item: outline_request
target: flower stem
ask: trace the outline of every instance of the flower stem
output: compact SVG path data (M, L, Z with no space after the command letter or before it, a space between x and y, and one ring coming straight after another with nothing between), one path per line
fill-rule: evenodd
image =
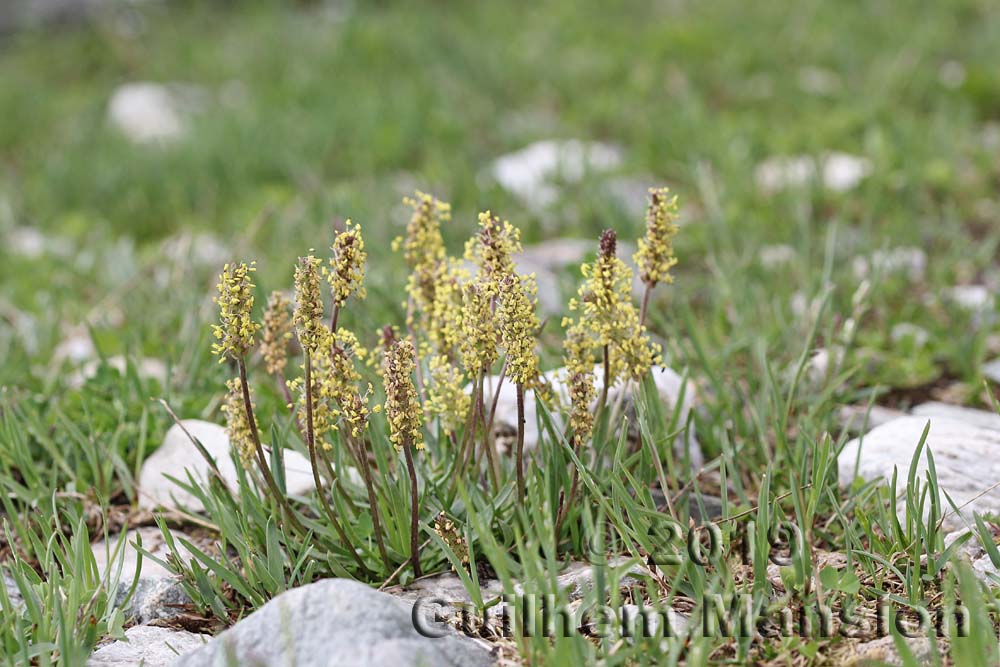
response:
M640 327L644 325L651 293L656 283L649 282L645 282L645 288L640 311Z
M377 501L370 465L363 446L363 439L355 439L355 453L361 468L367 491L375 536L379 552L387 571L392 567L384 542L380 515L381 511ZM351 437L345 436L349 441Z
M419 578L422 574L419 559L418 536L418 493L416 472L412 452L412 442L408 439L403 446L410 483L411 516L410 533L411 560L414 571L414 576Z
M315 439L312 394L312 365L310 351L305 349L305 376L304 380L306 396L306 436L314 482L324 512L346 548L359 566L364 576L369 577L371 573L349 539L343 527L337 519L326 497L319 473L319 467Z
M523 504L525 493L525 485L523 459L525 420L524 395L524 387L523 383L517 383L516 387L517 397L517 445L516 454L518 500Z
M603 348L603 384L599 400L597 404L598 411L603 411L606 406L610 383L611 383L610 372L610 356L609 345L605 344Z
M244 407L247 415L259 468L270 493L281 507L291 524L298 529L303 528L284 495L277 486L266 460L260 438L250 396L245 362L243 358L238 358L238 363Z

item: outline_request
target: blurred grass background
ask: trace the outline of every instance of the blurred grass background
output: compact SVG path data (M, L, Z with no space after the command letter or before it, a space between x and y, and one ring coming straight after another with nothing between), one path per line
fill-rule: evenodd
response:
M170 260L165 248L202 248L210 237L226 255L258 258L262 288L286 287L295 255L329 244L331 221L348 216L363 224L370 244L370 305L354 324L372 329L398 313L399 263L387 244L405 222L399 198L418 186L454 203L455 215L447 240L457 253L481 208L493 208L523 227L528 241L567 236L591 238L610 225L624 238L637 235L643 221L595 178L564 189L549 215L539 215L488 177L491 160L538 140L576 138L618 145L626 161L611 177L669 185L680 194L687 223L679 241L681 280L665 299L682 298L697 312L739 295L721 293L718 265L749 272L762 244L789 243L802 254L794 273L754 277L757 298L780 300L785 319L793 290L816 291L830 231L836 227L835 270L883 246L917 245L930 252L930 287L977 279L993 265L997 245L1000 112L1000 15L980 0L907 4L880 2L648 2L447 3L421 2L150 2L113 4L72 25L46 25L7 34L0 42L0 230L10 238L25 227L42 232L47 240L42 253L15 252L11 242L0 244L0 316L8 329L0 341L7 358L0 381L44 386L48 361L68 332L90 327L102 353L128 351L178 359L205 333L202 310L216 265ZM119 85L140 81L192 84L204 92L185 137L163 145L134 145L108 122L108 102ZM865 156L873 166L872 175L846 194L808 188L770 195L754 187L754 166L771 156L829 151ZM761 321L773 326L774 309L761 307Z

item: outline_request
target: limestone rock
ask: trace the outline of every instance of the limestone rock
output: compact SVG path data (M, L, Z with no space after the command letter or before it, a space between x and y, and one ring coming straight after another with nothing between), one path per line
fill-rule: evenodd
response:
M668 367L654 367L651 372L661 399L669 415L683 395L678 422L683 425L694 405L695 388L693 382L683 383L681 376ZM517 410L516 387L506 379L501 386L494 423L494 434L501 449L509 449L515 439L517 428ZM611 388L608 394L608 404L615 411L613 415L629 415L630 437L637 438L637 433L630 430L635 426L635 413L632 398L638 388L638 383L630 381ZM529 451L537 447L539 436L534 391L525 391L525 450ZM544 373L544 377L551 389L553 396L563 405L569 405L569 393L565 367ZM679 437L675 443L675 450L680 454L686 450L690 452L692 467L699 468L703 461L702 453L692 430L685 441ZM494 394L500 376L489 376L485 382L487 402ZM597 364L594 373L598 396L603 385L603 367ZM559 428L561 416L555 410L552 414L554 424ZM471 385L465 390L471 393Z
M756 183L759 189L765 192L772 193L788 188L801 187L817 182L830 191L843 192L856 188L872 171L872 164L867 158L836 152L829 152L816 159L807 155L771 157L757 166L754 173Z
M138 665L145 667L171 667L179 657L204 645L212 637L185 631L152 626L141 625L132 627L125 632L127 641L115 641L96 650L87 663L87 667L134 667Z
M169 476L186 482L186 471L190 471L196 479L205 481L211 469L180 425L175 424L168 431L160 448L144 461L139 478L140 508L151 509L155 507L184 508L197 512L204 509L199 500L169 479ZM208 452L214 457L222 477L230 488L236 490L238 482L237 472L230 455L230 443L224 428L216 424L199 420L184 420L180 423L193 436L198 439ZM310 465L307 459L297 452L287 449L283 452L286 474L286 485L289 495L301 495L310 492L314 487Z
M148 527L128 531L118 553L120 535L111 537L107 542L102 540L91 546L100 576L107 576L110 583L118 582L116 604L121 604L128 593L138 568L139 580L133 596L124 612L126 616L142 623L161 618L168 618L177 614L183 606L191 602L177 578L167 569L141 553L136 547L137 537L141 537L142 548L162 560L166 560L170 552L159 529ZM176 540L183 539L191 541L190 536L174 530L175 542L178 546L180 556L185 562L190 561L192 555Z
M162 143L183 137L187 133L188 125L186 115L199 105L199 100L206 95L199 88L184 84L162 84L150 82L133 82L119 86L113 93L108 106L108 116L110 123L125 135L128 139L137 144Z
M1000 414L990 411L971 408L935 401L919 404L911 410L912 414L923 417L933 417L954 419L972 426L1000 430Z
M878 426L864 436L848 442L839 456L838 463L840 483L846 486L853 481L857 462L857 474L867 480L879 478L890 479L895 468L904 486L912 456L928 421L931 425L926 444L933 454L939 484L942 490L941 506L946 513L942 524L947 531L962 527L962 519L954 514L943 494L947 492L968 520L975 513L1000 513L1000 489L989 490L1000 478L1000 431L975 425L947 417L905 416ZM917 478L923 480L927 466L925 451L917 463Z
M298 667L418 667L486 667L494 663L489 650L475 640L452 633L440 638L430 638L417 633L412 616L412 606L360 583L342 579L327 579L285 592L220 635L206 646L182 657L175 667L224 667L229 664L252 665L275 665L294 664Z
M578 182L589 172L607 171L618 167L622 161L621 150L609 144L589 143L578 140L559 141L555 140L546 140L536 142L518 151L501 156L492 163L490 173L500 185L520 199L526 207L536 211L544 209L555 203L559 195L558 182Z

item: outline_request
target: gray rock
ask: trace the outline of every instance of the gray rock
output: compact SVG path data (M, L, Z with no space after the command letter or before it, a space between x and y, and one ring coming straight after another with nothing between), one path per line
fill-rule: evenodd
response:
M918 405L911 410L913 415L924 417L933 417L953 419L972 426L1000 430L1000 414L990 411L981 410L934 401Z
M181 427L175 423L168 431L160 448L143 462L138 482L140 491L139 506L145 509L160 507L175 509L184 507L196 513L205 509L197 499L169 479L169 476L186 482L186 470L199 480L206 480L210 470L209 465ZM207 451L214 457L222 478L232 490L236 490L238 485L236 468L230 456L230 443L224 428L216 424L199 420L182 420L182 424L189 433L200 441ZM302 495L312 490L314 486L310 465L307 459L296 451L286 449L283 453L286 472L286 487L290 495Z
M225 667L230 663L248 667L293 664L299 667L462 667L486 667L493 663L490 651L475 640L452 633L440 638L427 638L416 631L412 616L412 606L360 583L341 579L328 579L291 590L280 595L200 649L184 656L176 663L177 667Z
M683 402L680 409L679 423L683 425L694 405L695 393L694 383L689 380L685 386L680 375L668 367L654 367L651 372L662 401L669 415L680 399L683 389ZM494 434L501 449L509 449L517 430L517 402L515 385L506 380L501 386L494 423ZM630 428L636 424L632 399L639 385L631 381L612 387L608 393L608 405L611 406L613 420L628 414ZM525 450L536 449L539 440L534 392L525 391ZM569 406L569 395L565 367L546 372L544 376L556 400L563 406ZM686 448L689 452L695 470L703 464L703 457L692 428L686 440L679 437L675 443L675 449L680 455ZM494 394L500 376L489 376L486 381L486 394L488 401ZM598 396L603 385L603 367L597 364L594 373ZM561 414L554 411L552 417L556 428L560 427ZM466 387L466 392L471 392L471 385Z
M536 142L520 150L498 157L491 166L490 174L504 188L519 198L526 207L537 212L549 207L557 201L559 196L558 182L579 182L588 173L612 170L620 166L622 159L621 150L612 145L571 140L565 141L546 140Z
M840 663L850 667L868 667L872 665L887 665L891 667L903 667L904 663L895 646L895 640L891 635L874 640L860 643L852 646L848 655L842 656ZM933 665L934 653L930 640L924 636L905 640L908 647L916 659L918 665Z
M102 577L107 576L110 584L117 580L116 603L121 606L139 569L139 580L133 595L124 611L126 616L140 623L147 623L152 620L174 616L181 612L183 607L191 602L177 578L170 571L141 553L136 546L137 536L141 537L142 548L162 560L167 560L169 551L159 528L143 528L127 531L124 542L117 554L120 536L113 536L108 542L102 541L91 545L99 573ZM186 562L190 561L192 555L177 542L179 549L179 556ZM176 530L173 537L190 541L190 537Z
M2 572L2 583L7 595L8 599L15 608L22 609L24 606L24 601L16 581L5 572Z
M968 562L976 576L985 582L994 586L1000 585L1000 572L982 545L976 532L962 545L958 548L957 555ZM945 536L943 541L946 548L962 537L970 533L970 530L959 530L950 533ZM995 525L991 525L995 540L997 536L997 529Z
M754 177L758 188L764 192L771 193L788 188L802 187L817 182L828 190L842 192L854 189L873 171L871 161L866 158L842 153L832 152L821 155L818 159L805 155L771 157L755 167Z
M122 85L114 91L108 105L108 118L110 123L130 140L138 144L163 143L184 137L188 130L188 115L203 104L206 93L198 87L187 84L162 84L150 82L133 82Z
M858 475L867 480L881 478L890 480L894 470L898 470L897 492L903 493L912 456L928 421L931 425L926 444L933 454L939 484L942 492L941 506L945 514L941 523L946 530L956 530L964 526L962 519L952 511L944 493L950 495L966 520L971 520L973 513L1000 513L1000 488L993 487L1000 479L1000 431L974 425L948 417L906 416L878 426L862 437L849 441L838 458L839 478L842 485L848 485L854 480L856 465ZM923 482L927 465L926 450L917 463L916 477ZM905 504L901 501L897 507L900 514L904 512Z
M901 275L912 281L920 281L925 277L927 262L927 256L924 250L918 247L905 246L882 250L876 250L869 256L859 256L854 259L852 267L856 278L860 280L871 277L874 272L882 276Z
M867 429L882 425L907 414L895 409L876 405L869 406L865 404L843 405L837 410L837 421L846 432L857 434Z
M87 662L87 667L134 667L138 665L145 667L169 667L175 664L178 658L205 645L211 638L211 636L160 627L142 625L129 628L125 634L126 640L115 641L96 650Z
M982 372L985 377L995 383L1000 384L1000 357L985 364L982 369Z

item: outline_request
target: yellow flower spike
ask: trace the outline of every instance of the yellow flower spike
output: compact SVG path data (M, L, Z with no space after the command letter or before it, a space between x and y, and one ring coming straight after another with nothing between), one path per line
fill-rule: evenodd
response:
M429 419L437 416L446 435L456 431L462 423L471 403L471 398L464 390L465 379L461 371L452 364L445 355L433 355L429 361L430 379L425 407Z
M474 376L480 370L488 369L497 359L497 333L489 296L483 287L474 283L467 283L463 289L463 304L461 314L462 337L460 345L463 366L469 374Z
M273 291L269 297L263 319L263 332L260 350L265 362L265 367L268 374L275 375L282 373L287 363L288 342L292 337L291 304L288 298L278 291Z
M585 280L578 291L578 298L570 301L569 309L579 313L578 320L569 327L580 335L589 336L592 342L591 349L608 346L610 359L610 385L622 377L638 379L660 360L660 347L649 340L636 309L631 299L632 271L616 256L616 236L613 230L606 230L601 237L598 258L591 264L585 264L580 268ZM579 339L575 345L586 345ZM584 370L582 364L576 370Z
M669 270L678 263L674 254L673 239L679 228L675 223L678 209L676 196L670 196L669 189L664 187L649 189L650 201L646 216L646 232L644 237L638 241L638 249L634 256L634 261L638 269L640 279L648 285L653 286L660 282L672 284L673 278Z
M465 254L466 259L476 264L479 268L481 282L487 286L491 296L495 296L499 293L500 283L505 277L514 273L514 264L512 256L522 250L519 230L507 221L503 221L488 210L479 214L479 232L467 242Z
M365 274L366 253L360 225L353 225L349 219L345 224L345 230L337 234L331 247L333 254L329 261L330 270L325 272L328 281L331 286L335 305L342 307L353 293L361 300L366 299L366 291L363 285Z
M569 424L573 431L576 442L581 445L590 439L594 424L594 414L591 407L597 395L594 380L593 366L586 372L578 372L571 374L569 383L570 403L570 415Z
M256 271L255 261L248 266L245 262L235 265L225 264L217 285L218 295L214 300L219 307L221 324L213 325L213 333L218 342L212 345L212 352L220 357L220 363L228 356L234 359L243 359L253 345L254 336L261 326L251 319L254 302L254 284L251 279L251 274Z
M319 259L311 255L300 258L295 270L294 278L295 294L295 310L293 319L299 340L305 350L312 353L329 340L329 329L322 324L323 313L323 303L320 288Z
M405 261L412 271L422 264L435 264L445 258L446 254L441 231L441 223L450 221L450 205L435 198L431 195L417 191L414 198L405 197L403 203L414 211L407 226L405 238L398 238L393 241L393 250L403 247Z
M421 413L416 389L413 383L412 375L415 369L415 351L411 342L405 338L395 342L386 353L383 363L383 379L386 398L384 406L385 412L390 428L390 440L398 451L410 445L417 449L424 449Z
M507 373L512 382L531 387L537 380L539 373L539 363L535 348L535 335L539 325L535 310L537 289L533 275L525 276L510 274L501 281L497 314L497 320L502 346L507 354Z
M253 468L254 464L255 448L245 406L243 400L242 387L239 379L230 379L226 384L228 391L221 409L226 416L226 430L230 443L236 448L242 465L248 470Z

